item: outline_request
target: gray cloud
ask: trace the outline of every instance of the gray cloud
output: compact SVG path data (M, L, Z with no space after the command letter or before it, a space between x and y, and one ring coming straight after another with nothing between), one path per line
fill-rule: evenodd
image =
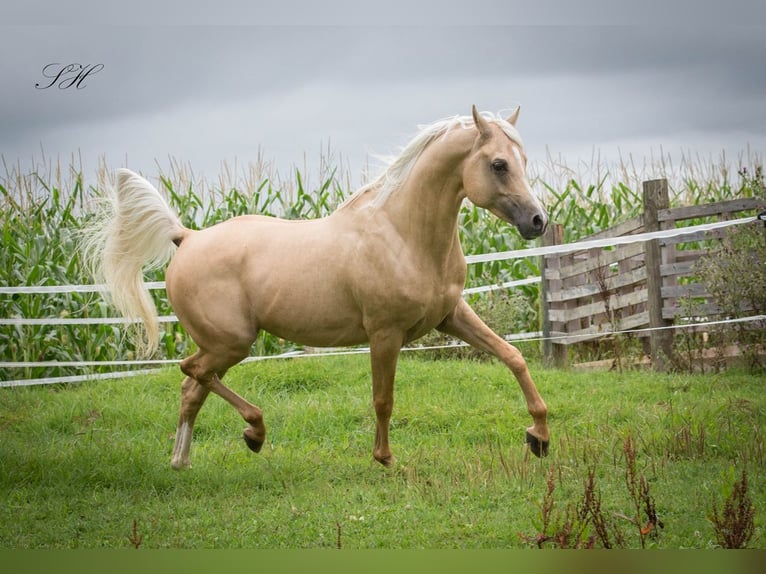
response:
M522 102L521 128L526 141L539 155L545 147L568 150L625 146L633 142L704 146L753 144L762 150L766 140L766 79L760 71L766 58L763 28L695 26L356 26L346 26L6 27L2 39L15 50L0 57L1 88L0 119L0 151L6 159L27 158L42 146L50 152L66 155L80 148L87 156L102 154L119 163L126 156L141 169L151 169L154 160L176 154L212 177L222 159L252 159L260 146L281 165L300 161L304 153L314 154L322 142L330 141L359 168L368 152L389 153L411 133L415 125L453 114L469 112L471 103L494 110ZM89 79L85 90L36 90L44 65L53 62L103 63L104 69Z

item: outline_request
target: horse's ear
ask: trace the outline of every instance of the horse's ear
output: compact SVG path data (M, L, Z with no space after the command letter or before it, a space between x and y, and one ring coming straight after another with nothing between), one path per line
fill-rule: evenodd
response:
M518 119L519 114L520 110L520 106L517 106L513 113L507 118L507 120L510 124L515 126Z
M477 110L476 105L472 105L472 113L475 124L479 132L480 136L484 137L488 137L492 134L488 123L486 119L481 116L481 114Z

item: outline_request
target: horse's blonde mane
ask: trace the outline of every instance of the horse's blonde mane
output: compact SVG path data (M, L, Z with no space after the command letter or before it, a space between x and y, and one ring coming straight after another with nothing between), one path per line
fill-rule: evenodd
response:
M473 116L453 116L422 126L418 126L419 131L402 150L399 155L389 160L387 165L375 179L358 190L339 206L343 207L351 203L360 196L371 189L377 189L378 191L371 205L378 206L385 202L392 192L404 183L414 165L424 150L436 139L453 128L469 129L475 127ZM497 124L513 142L523 147L523 142L517 128L497 114L489 112L481 112L482 117L491 123Z

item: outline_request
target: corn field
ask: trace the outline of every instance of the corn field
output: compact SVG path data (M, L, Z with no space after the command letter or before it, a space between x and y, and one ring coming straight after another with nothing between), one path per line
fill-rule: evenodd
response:
M93 174L85 171L76 157L67 165L45 161L27 169L3 161L4 173L0 175L0 200L2 236L0 255L0 286L48 286L92 283L78 253L78 233L94 212L111 170L102 164ZM533 188L547 207L552 221L564 224L564 242L572 242L641 213L641 180L667 176L671 183L673 203L687 205L753 195L747 174L760 169L760 159L743 156L732 170L726 161L684 160L676 167L667 160L636 167L632 159L610 167L597 159L583 170L572 169L549 157L529 170ZM321 160L318 176L296 169L284 179L269 170L262 157L242 170L223 165L217 182L212 183L194 177L191 168L173 160L167 170L144 174L160 189L187 226L199 229L242 214L257 213L294 219L322 217L332 212L352 191L350 173L329 155ZM134 358L134 351L121 325L11 325L0 325L0 361L54 362L113 361ZM98 293L16 294L2 294L2 318L97 318L114 316L114 312ZM539 330L539 285L530 283L515 290L471 295L470 300L501 334ZM472 254L519 249L531 246L506 224L485 211L466 203L460 215L460 230L464 253ZM466 287L494 284L540 275L537 258L470 265ZM178 323L165 323L159 358L178 359L189 353L193 344ZM0 379L31 378L83 373L83 368L73 366L0 368ZM291 344L263 333L254 346L253 354L272 354L292 349ZM162 289L152 291L160 316L173 314ZM163 281L164 269L147 275L146 281ZM113 367L91 366L91 371L105 371Z

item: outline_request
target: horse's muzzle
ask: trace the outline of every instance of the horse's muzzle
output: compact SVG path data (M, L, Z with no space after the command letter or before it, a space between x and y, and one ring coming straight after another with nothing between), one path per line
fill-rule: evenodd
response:
M546 213L542 211L533 215L525 221L520 221L516 224L519 231L523 238L527 240L535 239L544 233L548 223L548 217Z
M548 224L548 216L546 212L538 206L519 206L507 198L501 198L488 208L496 216L516 226L522 237L527 240L535 239L543 234Z

